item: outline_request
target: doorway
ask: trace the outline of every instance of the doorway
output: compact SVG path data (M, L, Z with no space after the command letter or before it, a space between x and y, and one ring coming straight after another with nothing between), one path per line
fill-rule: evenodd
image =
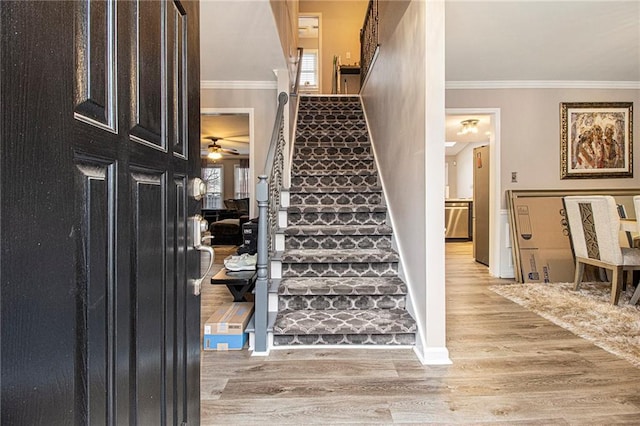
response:
M255 200L254 194L255 188L254 182L255 170L253 134L254 124L254 108L201 108L201 146L200 152L203 170L212 169L210 176L211 184L207 197L203 202L203 208L220 209L224 208L224 199L247 198ZM255 216L256 211L255 203L249 202L249 217Z
M301 69L299 91L305 93L322 93L322 49L321 26L321 13L306 13L299 15L298 22L298 30L299 46L303 48L302 68Z
M445 161L449 163L447 181L449 185L448 198L459 197L473 197L473 173L472 169L473 155L473 146L489 145L489 161L491 165L488 190L489 210L489 273L494 277L509 277L510 249L499 243L508 237L501 232L507 228L507 215L502 206L501 197L500 168L500 108L446 108L446 142L456 142L456 144L445 149ZM469 149L469 170L461 170L467 177L463 188L456 183L455 193L452 189L454 177L460 167L467 169L455 157L465 149ZM457 133L462 133L463 121L470 119L478 119L477 132L469 132L463 135ZM458 145L458 153L454 148Z
M241 210L235 202L249 198L249 217L254 217L256 213L254 192L255 188L254 133L254 108L201 108L201 140L200 151L202 178L207 184L207 195L202 201L202 214L209 224L209 231L213 238L210 242L214 251L211 267L208 253L201 254L201 273L206 275L201 295L201 303L200 332L203 333L203 325L219 307L232 302L233 298L225 286L211 285L211 278L223 268L225 258L237 254L238 247L242 242L242 218L246 217L246 210ZM203 363L209 362L213 355L200 347ZM207 373L203 370L202 375L203 381L202 395L206 394ZM221 227L223 232L217 234Z

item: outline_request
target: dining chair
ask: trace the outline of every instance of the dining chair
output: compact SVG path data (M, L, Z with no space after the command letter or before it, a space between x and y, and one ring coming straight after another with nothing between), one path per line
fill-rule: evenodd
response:
M636 222L639 235L640 233L640 195L635 195L633 198L635 213ZM640 297L640 282L636 284L636 288L632 297L630 303L635 305L639 301Z
M627 271L640 270L640 249L620 247L619 239L620 221L615 200L612 196L601 195L597 196L564 196L563 201L569 225L572 247L575 259L575 270L574 289L578 290L582 281L585 265L592 265L612 271L611 295L610 300L615 306L618 302L622 286L623 272Z

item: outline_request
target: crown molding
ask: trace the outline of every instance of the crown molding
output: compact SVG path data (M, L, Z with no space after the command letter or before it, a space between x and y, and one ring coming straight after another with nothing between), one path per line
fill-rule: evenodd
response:
M221 89L244 90L277 90L277 81L231 81L209 80L201 80L200 87L202 89Z
M502 81L445 81L445 89L547 89L628 89L635 90L640 89L640 81L554 81L550 80L530 81L506 80Z

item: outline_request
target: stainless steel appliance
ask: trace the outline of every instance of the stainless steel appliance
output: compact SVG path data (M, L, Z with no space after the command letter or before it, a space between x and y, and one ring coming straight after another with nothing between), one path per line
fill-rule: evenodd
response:
M445 203L445 240L470 241L472 236L471 209L472 202L469 200L447 200Z
M473 198L473 253L476 261L485 265L489 266L489 239L490 235L489 222L489 172L490 168L489 157L489 146L474 147Z

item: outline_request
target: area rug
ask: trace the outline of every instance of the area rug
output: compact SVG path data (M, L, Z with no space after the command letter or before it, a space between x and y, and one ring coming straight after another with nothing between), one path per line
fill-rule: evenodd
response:
M592 342L597 346L626 360L640 368L640 305L629 305L629 300L633 292L633 288L623 291L618 306L609 304L610 290L610 283L589 282L582 284L580 290L574 292L572 283L553 283L543 284L533 283L502 285L494 285L489 289L583 338Z

